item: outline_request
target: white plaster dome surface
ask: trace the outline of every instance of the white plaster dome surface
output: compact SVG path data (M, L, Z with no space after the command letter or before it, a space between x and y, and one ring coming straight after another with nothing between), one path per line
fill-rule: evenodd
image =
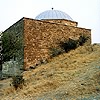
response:
M52 19L62 19L73 20L69 15L64 12L57 10L55 10L51 9L53 10L48 10L41 13L37 16L36 17L35 19L39 20Z

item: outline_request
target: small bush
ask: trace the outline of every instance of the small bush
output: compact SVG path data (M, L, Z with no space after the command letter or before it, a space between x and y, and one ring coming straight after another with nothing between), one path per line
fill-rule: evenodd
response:
M86 42L88 38L83 35L84 36L80 36L79 39L75 40L69 38L69 40L62 42L60 42L60 47L66 51L67 52L73 49L75 49L79 46L81 46Z
M60 43L60 47L66 51L64 52L67 52L78 47L78 42L79 41L70 39L64 42L62 42Z
M50 48L50 55L51 57L55 57L55 56L59 55L64 52L64 50L60 48Z
M80 46L82 46L87 40L89 38L83 35L82 35L76 40L70 38L67 40L63 42L61 42L59 43L59 47L55 48L50 48L50 53L51 57L54 57L65 52L67 52L71 50L75 49Z
M87 38L83 35L84 36L80 36L79 41L79 45L82 46L87 40Z
M16 90L19 88L21 89L24 83L24 80L22 75L18 75L11 78L13 79L12 83L13 85Z

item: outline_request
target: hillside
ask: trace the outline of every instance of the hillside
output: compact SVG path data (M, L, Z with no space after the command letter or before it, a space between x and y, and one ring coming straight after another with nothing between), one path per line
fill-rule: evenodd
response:
M25 83L23 87L23 89L17 89L19 90L15 91L12 85L10 85L12 79L8 79L6 80L0 81L0 100L100 100L100 45L94 44L95 45L85 46L81 46L74 50L71 50L70 52L62 54L49 60L49 63L40 65L36 69L32 69L29 71L24 71L23 76L24 80L25 78Z

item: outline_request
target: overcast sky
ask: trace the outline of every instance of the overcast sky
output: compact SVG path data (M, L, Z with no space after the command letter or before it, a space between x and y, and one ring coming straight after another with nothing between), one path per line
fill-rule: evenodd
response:
M67 13L67 14L71 16L73 20L78 22L78 27L84 27L82 28L92 29L91 34L92 32L92 43L96 43L99 42L100 44L100 0L0 0L0 31L3 31L20 19L23 17L33 18L33 19L40 13L46 10L50 10L52 7L56 10L60 10Z

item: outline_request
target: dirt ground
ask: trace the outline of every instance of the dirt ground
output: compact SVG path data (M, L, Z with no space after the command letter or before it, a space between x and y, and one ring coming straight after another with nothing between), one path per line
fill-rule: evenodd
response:
M76 49L69 52L70 53L65 53L53 58L49 60L49 63L40 65L35 69L28 71L23 72L23 77L25 81L25 83L22 89L15 90L13 86L11 84L12 79L8 79L6 80L0 81L0 100L100 100L100 45L94 44L95 45L85 46L81 46Z

